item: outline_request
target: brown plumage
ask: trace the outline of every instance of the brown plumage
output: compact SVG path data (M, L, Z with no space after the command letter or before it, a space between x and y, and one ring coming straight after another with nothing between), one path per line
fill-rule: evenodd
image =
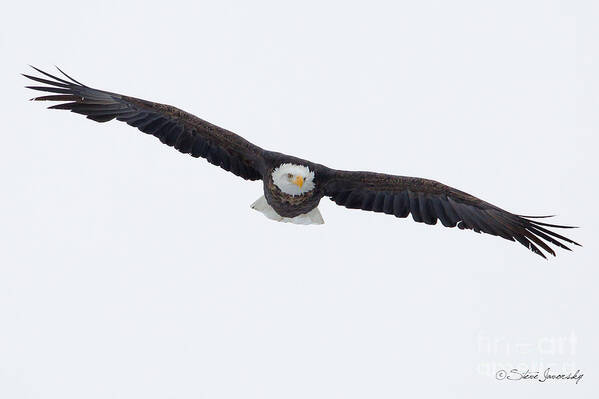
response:
M565 243L580 245L548 228L568 229L573 227L545 223L535 220L542 217L522 216L510 213L471 195L432 180L367 172L342 171L284 154L264 150L237 135L172 106L157 103L87 87L62 72L68 80L62 79L35 68L47 78L25 75L23 76L47 86L27 86L31 89L53 93L32 99L38 101L59 101L60 103L49 108L67 110L84 115L97 122L105 122L115 119L124 122L158 138L162 142L194 157L203 157L210 162L247 180L263 180L264 193L268 203L280 216L292 218L304 214L317 207L321 198L327 196L337 204L350 208L384 213L405 219L410 213L415 221L435 225L438 219L445 226L482 232L519 242L540 256L545 257L543 251L555 255L549 243L564 249L571 250ZM314 172L314 189L300 195L290 195L283 192L274 184L271 176L273 169L285 163L305 166Z

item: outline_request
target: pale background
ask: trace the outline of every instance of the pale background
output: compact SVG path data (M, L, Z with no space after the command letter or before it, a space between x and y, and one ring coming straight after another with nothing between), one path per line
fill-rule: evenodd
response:
M169 2L73 1L16 2L3 8L0 31L2 91L0 307L0 398L375 398L428 397L542 398L591 397L599 388L599 368L596 217L599 119L599 4L595 1L410 1L356 5L340 2ZM45 110L42 104L25 101L36 94L23 88L29 63L50 70L55 63L88 85L174 105L238 133L257 144L339 168L369 170L434 178L520 214L558 214L555 222L583 226L569 235L586 246L545 261L519 245L493 237L341 208L326 199L319 205L327 224L307 227L274 223L248 207L261 193L261 183L244 181L208 163L182 154L117 121L99 125L72 113ZM548 365L561 372L580 368L585 375L577 386L572 382L497 381L493 373L508 366L538 369Z

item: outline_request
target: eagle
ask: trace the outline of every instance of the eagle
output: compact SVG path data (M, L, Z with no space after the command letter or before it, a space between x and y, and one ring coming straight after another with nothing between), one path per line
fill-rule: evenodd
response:
M72 78L57 67L63 77L57 77L32 66L42 76L22 75L44 86L26 86L26 88L50 93L30 100L60 102L48 108L65 110L84 115L95 122L121 121L159 139L163 143L191 156L205 158L208 162L249 181L262 180L264 194L250 206L275 221L304 225L325 223L317 207L321 199L326 196L338 205L348 208L383 213L404 219L411 214L414 221L434 225L439 220L443 226L482 232L520 243L545 259L545 253L556 256L549 244L570 251L566 244L581 245L553 230L574 227L546 223L538 220L549 216L524 216L511 213L467 193L433 180L371 172L338 170L300 158L264 149L251 143L240 136L175 107L89 87Z

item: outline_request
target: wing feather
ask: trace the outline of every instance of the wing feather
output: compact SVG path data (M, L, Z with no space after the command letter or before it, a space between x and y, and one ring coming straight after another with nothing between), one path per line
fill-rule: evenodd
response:
M209 162L248 180L261 180L264 167L263 150L237 135L174 107L123 95L95 89L85 86L57 68L68 80L57 77L32 66L45 78L24 74L24 77L47 86L26 86L33 90L57 94L36 97L31 100L38 101L57 101L62 102L48 108L65 110L84 115L89 119L99 122L106 122L114 119L124 122L148 134L156 137L163 143L173 147L183 153L190 153L193 157L205 157Z
M556 256L549 244L565 249L571 250L565 243L580 245L574 241L549 229L550 228L571 228L573 227L545 223L533 220L540 217L521 216L513 214L464 192L432 180L411 177L397 176L368 172L353 172L332 170L323 183L325 195L329 197L339 205L395 215L400 218L404 218L411 214L414 221L429 224L436 224L438 220L446 227L456 227L494 235L512 241L517 241L535 253L545 258L545 253Z

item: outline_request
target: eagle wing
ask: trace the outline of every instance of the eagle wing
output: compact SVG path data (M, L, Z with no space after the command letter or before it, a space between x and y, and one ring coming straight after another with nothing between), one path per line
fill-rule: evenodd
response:
M539 247L551 255L556 255L548 243L570 250L562 241L575 245L579 244L549 229L550 228L572 228L572 226L563 226L544 223L532 219L541 218L547 216L524 216L513 214L471 195L438 182L421 178L398 176L368 172L355 172L331 170L324 182L324 193L337 204L352 209L359 209L390 214L400 218L405 218L411 213L414 221L434 225L439 219L445 227L455 227L482 232L519 242L540 256L545 257Z
M158 138L162 143L172 146L182 153L188 153L195 157L203 157L209 162L248 180L262 180L263 160L263 150L237 135L172 106L153 102L88 87L78 82L59 70L68 80L62 79L33 67L37 71L50 79L42 78L23 74L28 78L47 86L27 86L27 88L55 94L32 98L36 101L60 101L61 103L48 108L54 109L62 109L85 115L89 119L99 122L105 122L115 119L126 123Z

